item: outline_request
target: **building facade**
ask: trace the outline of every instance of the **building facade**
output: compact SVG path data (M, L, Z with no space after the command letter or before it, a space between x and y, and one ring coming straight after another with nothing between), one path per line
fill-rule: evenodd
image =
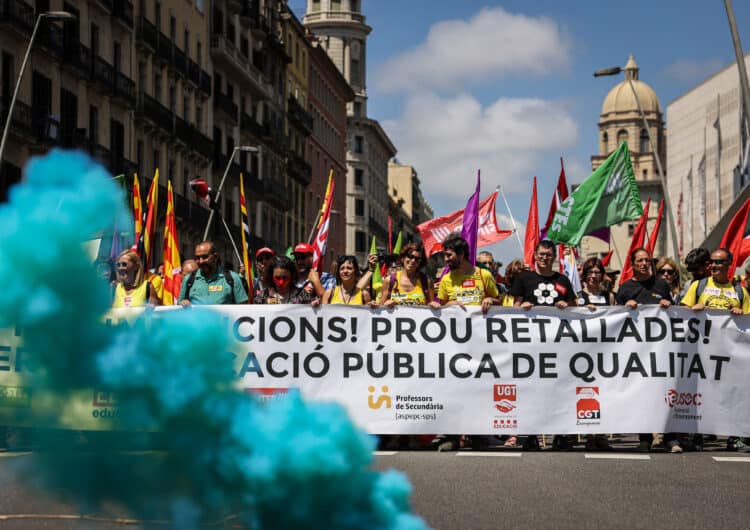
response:
M718 246L729 220L748 195L746 174L738 170L741 163L746 160L747 135L742 133L740 125L741 100L737 64L733 63L677 98L667 106L667 116L670 125L667 137L668 148L667 159L668 186L675 218L681 219L678 229L678 242L685 252L702 245L711 250ZM750 68L750 53L744 57L746 65Z
M599 154L591 157L592 170L596 170L623 141L627 142L636 181L643 205L651 198L647 228L648 235L655 225L660 201L664 195L653 152L660 157L662 167L666 167L666 130L659 100L652 88L639 79L639 69L632 54L624 69L625 79L610 90L603 103L599 124ZM614 249L610 264L617 269L621 269L627 258L626 254L631 242L634 229L638 219L611 226L609 244L596 237L586 236L581 243L582 257L602 257ZM654 251L654 256L663 256L669 253L668 241L669 223L665 214ZM637 93L640 104L656 148L652 150L633 90Z
M371 236L375 236L380 247L384 247L387 241L387 221L389 209L388 184L388 162L396 153L396 149L378 122L367 116L366 67L366 40L371 30L361 12L361 2L357 0L307 0L306 14L303 18L303 23L317 38L319 42L354 91L354 100L347 105L347 177L346 200L346 253L356 255L363 263L369 250Z
M394 159L388 163L388 176L390 203L390 214L392 218L393 231L396 235L400 230L404 242L420 241L420 235L416 228L420 224L434 217L432 210L425 200L421 192L419 179L414 166L403 165Z

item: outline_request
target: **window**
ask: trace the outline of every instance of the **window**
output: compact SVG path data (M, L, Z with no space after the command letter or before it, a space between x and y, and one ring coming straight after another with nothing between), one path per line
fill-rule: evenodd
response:
M628 237L632 238L634 234L635 228L635 224L631 223L629 223L628 226Z
M331 0L331 11L341 11L341 0Z
M355 231L355 252L367 252L367 238L365 233L361 231Z
M198 106L196 106L195 113L195 123L196 129L200 132L202 132L202 107Z
M355 199L355 216L360 217L364 217L364 213L365 209L364 204L364 200L362 199Z
M157 101L161 101L161 74L158 67L154 67L153 82L153 93L154 97Z
M628 134L626 130L623 129L617 132L617 141L618 145L624 141L627 142L628 138Z
M197 41L196 46L196 59L199 66L202 66L202 43L199 41Z
M184 30L184 44L183 49L186 55L189 55L190 46L189 45L190 39L189 32L186 28L186 30Z
M153 166L154 172L155 174L155 170L159 167L161 154L159 150L155 149L153 152Z
M138 173L140 174L142 173L143 163L144 145L143 140L138 139L137 141L136 164L137 162Z
M356 170L355 168L355 177L354 181L356 186L360 187L363 186L364 174L364 173L363 169L361 169L357 168Z
M190 113L190 105L191 103L190 98L188 95L184 95L183 98L183 119L185 119L185 121L189 121Z
M119 42L115 41L113 45L113 65L115 72L121 72L121 46Z
M94 57L98 55L99 45L99 29L97 25L92 23L90 29L90 42L91 56Z
M650 152L649 143L648 131L646 129L642 129L640 134L639 143L639 149L640 153L646 153Z
M358 58L352 58L350 64L350 84L353 86L358 86L361 84L360 61Z
M604 149L606 150L608 143L608 136L607 132L604 132L602 135L602 141Z
M93 147L99 143L99 125L98 109L95 105L90 105L89 110L89 141Z
M354 146L354 152L359 154L363 153L363 137L361 136L355 136L354 141L355 139Z

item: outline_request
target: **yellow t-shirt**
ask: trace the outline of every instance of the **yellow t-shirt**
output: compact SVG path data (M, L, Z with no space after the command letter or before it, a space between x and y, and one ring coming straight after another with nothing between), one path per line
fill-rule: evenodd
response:
M148 282L143 281L140 286L127 293L122 284L118 283L115 290L115 294L112 308L140 307L145 305L148 301Z
M360 288L355 288L355 289L348 301L345 301L343 297L343 288L338 285L333 288L333 292L330 300L330 304L351 305L363 305L364 301L362 291Z
M154 290L156 296L160 303L163 302L163 297L164 287L162 278L157 274L149 273L148 280L151 284Z
M417 280L412 290L408 292L402 290L401 283L401 275L402 271L397 271L395 276L394 285L390 286L391 290L390 299L394 300L399 305L413 306L416 305L426 305L426 296L422 286L422 282L418 274Z
M444 275L441 280L439 286L438 297L442 302L455 301L459 301L466 305L481 305L482 300L486 297L498 298L499 293L492 274L489 271L475 266L472 274L464 274L453 272Z
M685 295L681 300L681 304L688 306L692 306L698 303L702 304L709 308L729 310L736 307L740 307L740 303L737 292L731 282L720 284L715 283L712 277L709 277L703 290L700 296L696 301L696 297L699 281L693 281L687 291ZM741 305L743 314L750 313L750 296L747 291L743 286L743 299Z

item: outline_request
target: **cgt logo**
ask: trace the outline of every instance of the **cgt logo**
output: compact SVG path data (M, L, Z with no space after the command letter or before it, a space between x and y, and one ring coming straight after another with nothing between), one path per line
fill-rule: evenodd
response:
M576 387L576 396L577 398L576 411L578 423L599 423L600 417L601 416L599 398L599 387Z
M702 406L702 393L679 392L675 389L671 389L666 392L665 401L669 408L677 406Z
M495 384L493 393L494 395L495 408L501 413L506 414L516 409L517 407L517 388L515 384Z
M392 399L388 394L389 390L388 386L382 386L381 388L382 394L378 396L375 395L376 390L375 386L370 385L372 386L368 386L368 391L370 395L368 397L368 407L375 410L383 408L391 409L392 405Z

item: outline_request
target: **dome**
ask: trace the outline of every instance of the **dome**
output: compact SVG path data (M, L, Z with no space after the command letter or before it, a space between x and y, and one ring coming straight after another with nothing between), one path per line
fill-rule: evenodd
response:
M606 97L603 104L601 114L620 113L625 112L638 111L638 107L636 101L633 91L630 86L629 79L632 79L633 85L644 113L654 112L659 113L661 112L659 99L653 89L648 85L638 79L639 68L636 63L633 56L631 55L624 69L625 73L625 80L621 82L612 88Z

